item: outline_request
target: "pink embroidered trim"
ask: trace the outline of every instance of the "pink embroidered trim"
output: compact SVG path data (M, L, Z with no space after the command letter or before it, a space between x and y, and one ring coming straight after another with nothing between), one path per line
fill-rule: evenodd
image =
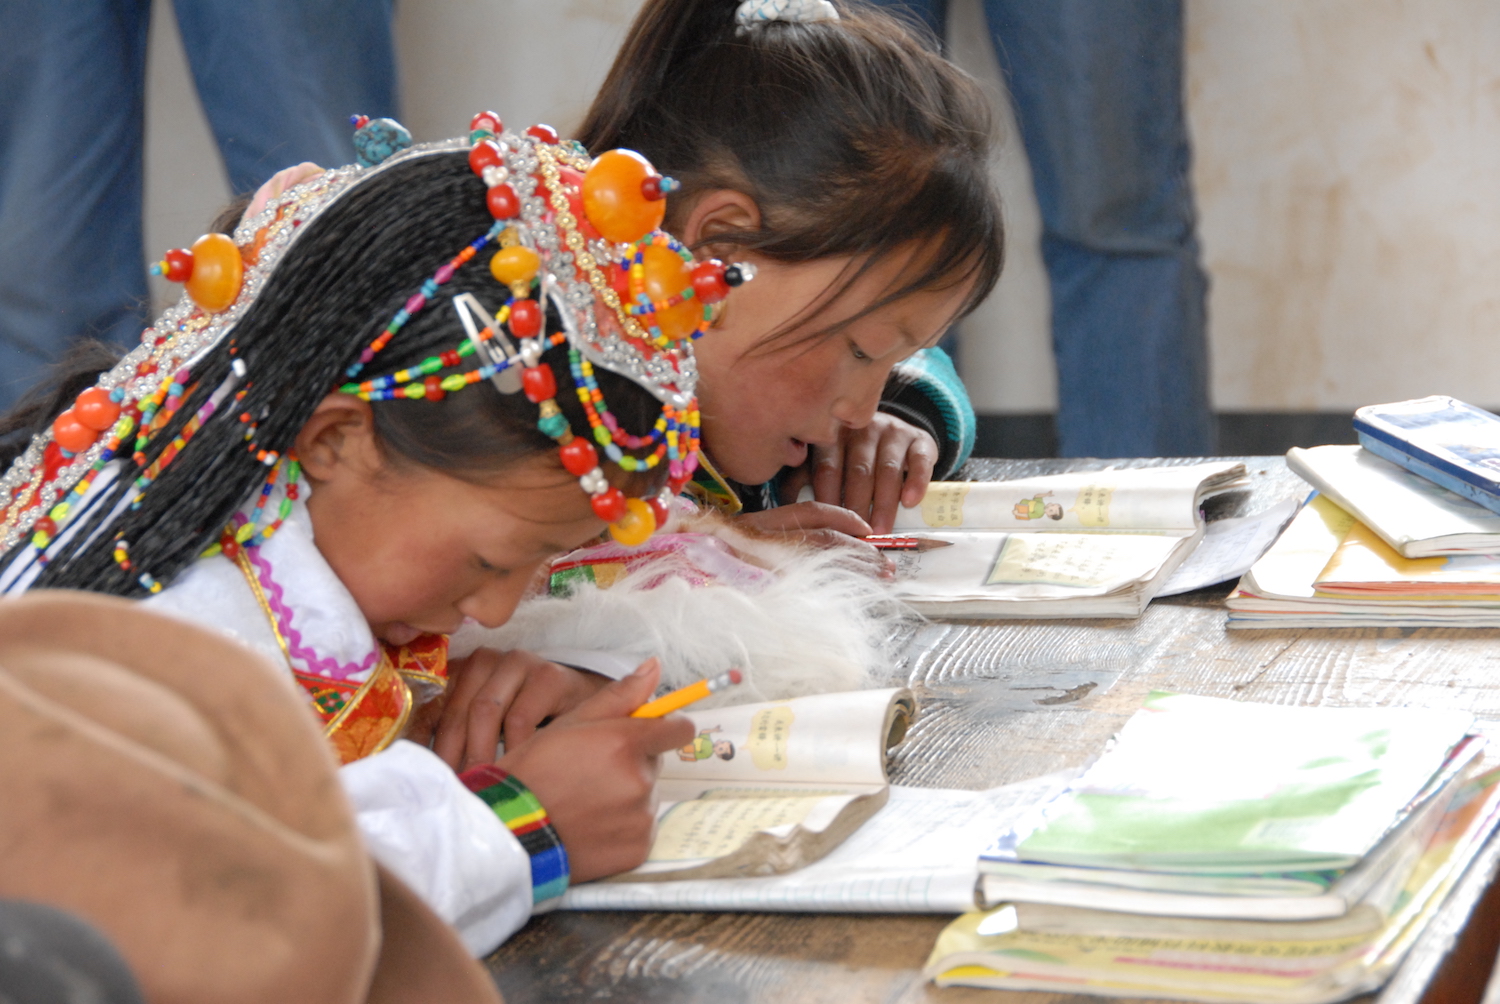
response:
M314 649L304 645L300 634L292 624L293 612L284 602L282 587L272 579L272 565L260 556L258 546L244 548L244 552L255 567L269 606L276 618L282 635L286 639L289 655L304 662L307 672L332 679L345 680L374 666L378 657L378 649L372 650L360 664L340 664L336 659L320 657Z

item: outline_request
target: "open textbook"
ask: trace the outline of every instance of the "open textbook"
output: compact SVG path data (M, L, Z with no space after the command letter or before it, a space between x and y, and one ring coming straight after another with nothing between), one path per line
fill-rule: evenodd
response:
M697 732L692 742L665 757L659 780L657 831L644 865L607 881L629 883L774 874L797 869L826 855L880 808L890 795L886 772L888 750L903 739L916 710L909 690L891 689L811 695L793 699L688 712Z
M1407 559L1451 554L1500 553L1500 515L1359 446L1331 445L1308 449L1294 448L1287 453L1287 467L1356 518Z
M1224 463L1070 473L1003 482L934 482L918 508L898 510L894 533L934 538L953 545L924 551L891 552L898 568L897 595L928 615L959 618L1138 616L1179 564L1193 551L1205 533L1199 506L1204 497L1244 485L1244 464Z
M570 887L560 903L562 909L803 912L918 913L955 914L974 909L978 853L1030 806L1048 799L1065 786L1075 772L1069 771L982 791L892 786L888 802L869 820L823 858L795 871L756 877L661 881L590 882Z

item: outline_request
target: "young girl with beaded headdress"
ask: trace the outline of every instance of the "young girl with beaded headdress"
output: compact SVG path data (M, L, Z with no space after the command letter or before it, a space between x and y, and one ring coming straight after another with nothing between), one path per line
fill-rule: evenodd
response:
M651 239L668 185L641 156L622 151L593 160L543 126L518 136L481 112L467 140L417 147L394 121L358 122L362 165L316 173L281 194L281 175L231 236L210 234L158 266L187 291L116 365L33 406L34 437L0 480L0 593L68 587L143 599L145 605L226 631L287 667L326 729L372 853L422 894L478 954L489 950L570 882L631 868L646 855L657 755L692 739L687 720L627 718L657 686L653 663L583 701L544 730L458 777L424 747L398 739L452 671L478 677L530 656L482 651L449 666L445 638L466 619L493 627L506 620L546 559L602 532L629 546L650 537L667 498L692 475L697 441L696 373L688 337L660 336L649 315L627 310L604 264L625 253L611 241ZM656 238L679 262L675 282L687 283L689 255L670 239ZM557 695L574 685L553 665Z

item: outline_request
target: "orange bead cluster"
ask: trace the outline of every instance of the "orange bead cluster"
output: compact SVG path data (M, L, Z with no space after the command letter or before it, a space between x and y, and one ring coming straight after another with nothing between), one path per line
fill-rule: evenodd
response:
M228 236L216 232L200 237L190 249L174 249L167 252L162 261L151 266L151 273L184 284L188 295L208 313L219 313L231 306L237 298L243 284L244 260L240 250Z

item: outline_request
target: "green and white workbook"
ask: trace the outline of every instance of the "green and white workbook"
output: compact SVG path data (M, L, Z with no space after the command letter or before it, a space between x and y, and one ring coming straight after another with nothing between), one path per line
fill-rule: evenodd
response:
M1153 693L1121 731L1110 748L1057 798L1030 813L983 854L982 861L1031 861L1070 866L1227 874L1337 870L1354 866L1400 818L1472 725L1472 716L1461 711L1408 708L1340 708L1277 706L1169 693Z

